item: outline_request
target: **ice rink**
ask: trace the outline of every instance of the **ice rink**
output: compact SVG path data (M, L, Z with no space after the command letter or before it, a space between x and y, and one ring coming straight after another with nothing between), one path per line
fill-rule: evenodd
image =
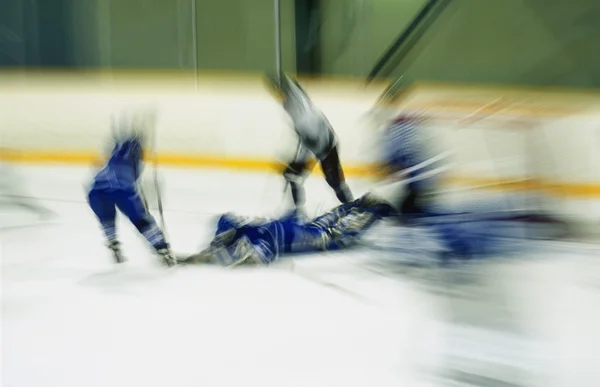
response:
M103 245L102 234L85 202L86 184L90 176L90 168L31 166L19 168L28 192L57 214L49 219L4 205L0 208L2 269L2 387L254 386L303 387L493 386L598 387L600 379L600 250L597 245L569 243L541 244L517 259L495 260L450 268L418 267L392 263L379 252L363 249L334 254L320 254L283 261L269 268L232 270L201 267L162 268L132 226L122 220L118 227L129 262L116 268ZM231 210L247 215L267 215L283 208L282 181L277 175L259 173L162 169L167 233L175 252L194 253L209 240L214 216ZM335 196L317 176L307 182L307 200L313 213L336 205ZM370 183L354 179L350 184L356 197L366 191Z

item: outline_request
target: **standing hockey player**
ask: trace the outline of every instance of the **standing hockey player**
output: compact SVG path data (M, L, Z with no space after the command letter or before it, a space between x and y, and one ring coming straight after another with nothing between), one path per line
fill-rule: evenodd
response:
M108 242L108 246L112 253L116 262L121 264L124 260L117 237L116 226L116 208L124 214L151 245L164 263L170 266L175 265L175 260L172 256L164 235L147 209L144 201L137 187L137 182L140 177L143 167L144 145L147 135L143 132L147 129L140 115L127 116L123 115L113 128L117 134L112 152L108 160L100 171L95 175L88 197L89 206L98 218Z
M398 113L392 105L391 119L385 118L383 135L381 139L382 147L382 164L387 173L387 178L391 180L403 180L404 191L401 195L400 202L395 204L399 209L401 222L409 222L416 217L422 216L431 210L438 186L439 176L448 169L446 163L447 153L437 151L428 137L425 125L427 119L426 115L414 114L403 112ZM387 105L393 104L399 97L405 86L397 80L388 87L378 102L376 109L383 111L387 110Z
M323 113L316 108L307 94L297 82L284 75L281 79L269 79L270 84L281 98L283 107L291 119L293 127L299 138L297 151L293 160L289 162L283 174L286 181L290 186L293 200L297 209L302 210L305 202L303 183L310 172L312 157L316 158L320 164L328 184L334 191L339 201L345 203L352 201L352 194L345 181L344 173L339 159L338 144L335 132Z
M430 206L437 188L437 176L446 169L440 164L445 159L445 154L432 155L428 145L422 141L424 135L419 132L421 123L424 119L416 116L399 115L388 124L383 135L383 161L391 179L398 178L405 182L404 186L405 190L401 198L401 202L398 206L400 210L401 220L407 222L414 218L425 214Z

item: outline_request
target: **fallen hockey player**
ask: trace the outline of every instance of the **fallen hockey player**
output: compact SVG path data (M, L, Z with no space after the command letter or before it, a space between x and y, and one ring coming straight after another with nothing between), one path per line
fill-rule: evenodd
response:
M209 247L197 254L184 258L177 258L180 264L214 264L229 267L244 265L268 265L280 259L300 254L340 250L368 244L361 244L362 238L374 225L383 220L389 220L392 225L386 235L391 238L391 242L405 251L414 251L415 259L419 259L418 254L423 251L420 246L414 246L414 241L406 237L408 229L416 229L428 236L435 247L428 252L443 262L450 258L461 260L496 256L507 251L512 242L523 241L531 237L527 232L535 220L525 213L509 211L451 212L441 213L427 212L413 218L410 227L398 226L404 215L392 205L390 201L370 192L355 201L343 204L312 220L303 221L295 211L279 219L270 220L242 217L229 213L221 215L218 220L215 233ZM397 247L387 247L391 252Z
M284 256L291 254L338 250L354 245L365 232L377 221L395 214L394 208L384 200L369 193L352 202L343 204L324 214L308 222L302 221L296 211L280 219L268 220L245 218L229 213L223 215L219 218L215 235L208 248L197 254L181 259L179 263L208 263L228 266L270 264Z

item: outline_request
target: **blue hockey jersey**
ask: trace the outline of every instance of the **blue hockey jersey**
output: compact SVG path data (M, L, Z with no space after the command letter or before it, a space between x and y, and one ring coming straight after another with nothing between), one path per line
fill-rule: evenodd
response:
M383 203L377 203L370 205L365 205L366 197L361 197L353 202L342 204L331 211L309 222L303 222L295 211L280 219L268 221L253 220L242 218L229 214L222 215L217 226L216 236L235 228L236 235L231 239L238 241L246 239L246 244L233 244L219 255L220 264L230 265L243 256L247 251L239 251L238 246L251 247L259 253L262 263L267 264L272 263L284 255L336 250L347 247L352 244L378 220L391 214L393 210L391 206Z
M407 172L408 185L417 188L430 188L434 185L436 172L439 168L440 155L431 155L430 152L429 144L424 143L424 136L421 125L422 120L418 117L402 116L398 116L386 129L383 135L383 159L384 163L393 169Z
M135 185L141 174L143 166L143 151L141 139L137 137L132 137L116 142L109 158L102 168L94 178L93 189L114 190L122 190L135 189Z

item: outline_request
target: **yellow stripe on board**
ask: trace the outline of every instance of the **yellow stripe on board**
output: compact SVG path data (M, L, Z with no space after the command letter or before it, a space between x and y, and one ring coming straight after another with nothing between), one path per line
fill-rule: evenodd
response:
M549 182L551 181L495 179L476 177L452 176L444 180L446 185L488 190L544 191L558 197L569 198L600 198L600 182L583 184ZM241 171L268 171L281 173L285 167L281 162L263 159L235 158L225 158L213 156L205 156L174 154L160 154L157 159L158 163L165 166L196 168L214 168ZM0 160L22 163L49 164L53 163L79 165L98 165L102 163L102 157L96 152L74 152L2 151L0 155ZM351 177L376 178L381 175L381 170L376 164L364 164L360 165L344 165L344 175ZM322 174L321 168L315 168L314 173Z
M541 191L552 194L553 196L567 198L600 198L600 183L561 183L531 179L527 180L492 179L488 178L472 177L455 176L446 179L446 184L453 186L474 187L478 189L484 189L512 191Z

